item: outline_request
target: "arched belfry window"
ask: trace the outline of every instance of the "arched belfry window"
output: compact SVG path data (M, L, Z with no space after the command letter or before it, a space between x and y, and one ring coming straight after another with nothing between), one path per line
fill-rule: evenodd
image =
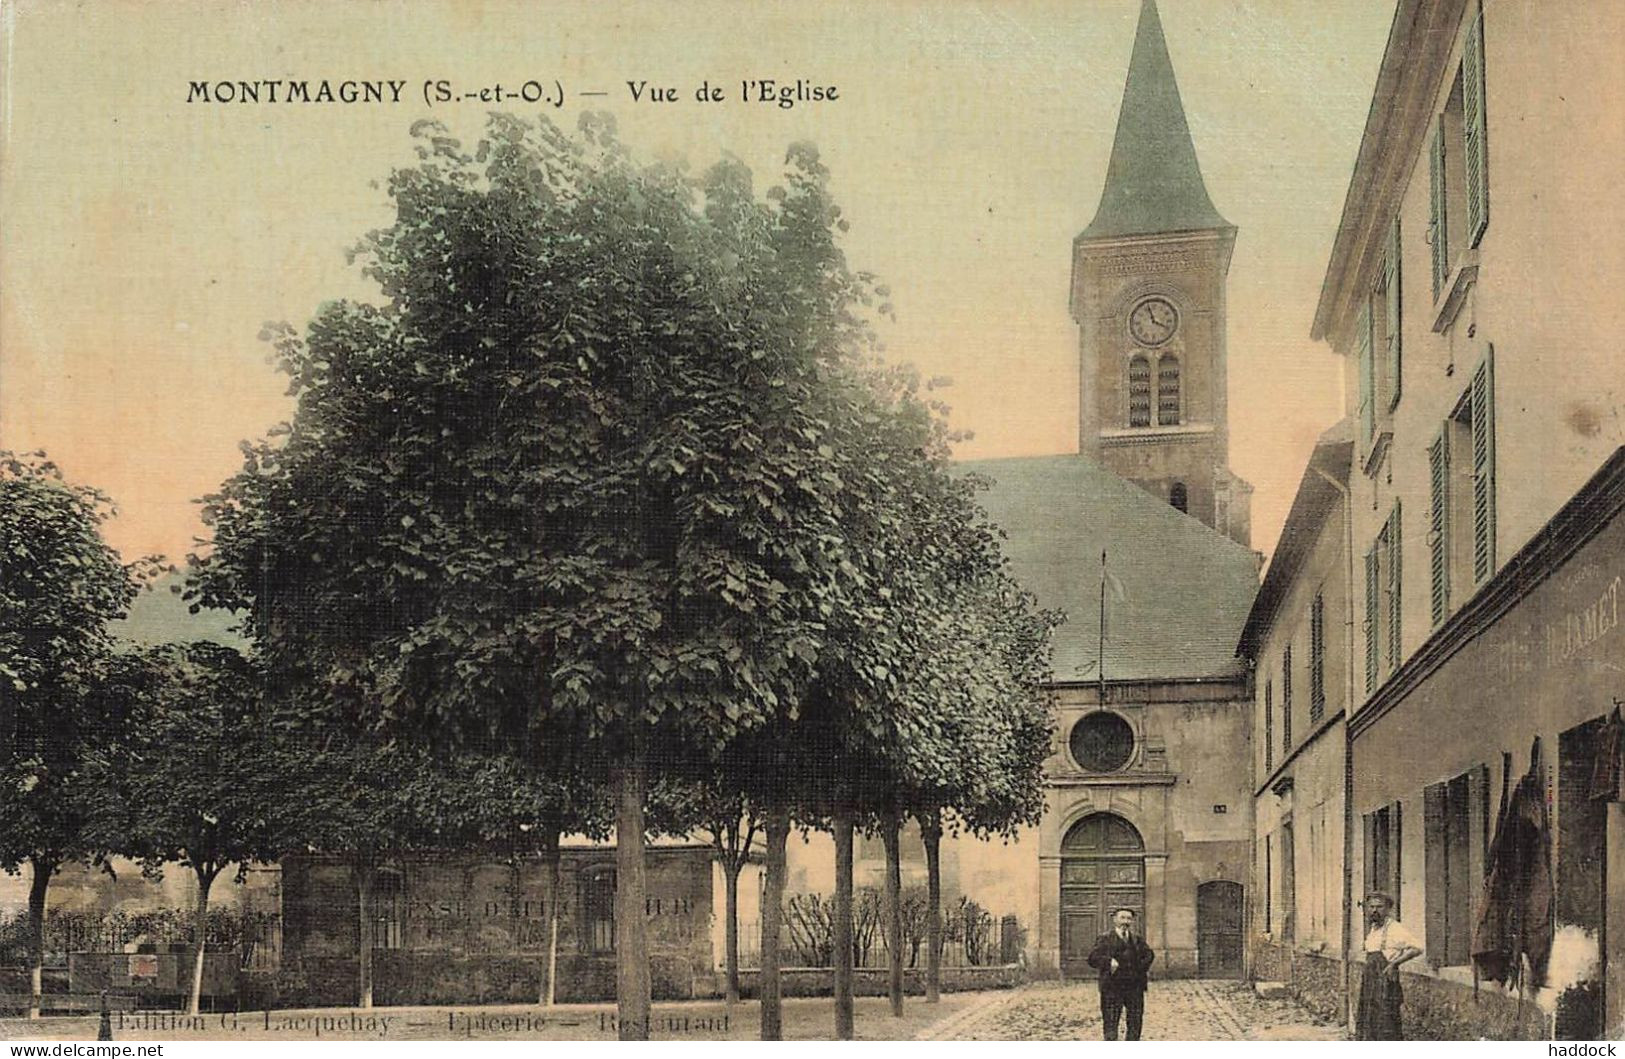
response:
M1174 482L1170 490L1169 502L1173 507L1181 512L1188 513L1188 495L1186 485L1181 482Z
M1177 425L1180 421L1180 363L1173 353L1165 353L1159 358L1157 385L1158 425Z
M1149 427L1151 423L1151 364L1146 356L1137 354L1130 359L1128 372L1129 392L1129 427Z

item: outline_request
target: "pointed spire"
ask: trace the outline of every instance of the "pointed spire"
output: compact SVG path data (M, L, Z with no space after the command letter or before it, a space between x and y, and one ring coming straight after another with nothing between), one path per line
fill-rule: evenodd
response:
M1232 227L1214 208L1203 181L1154 0L1143 1L1105 185L1096 216L1080 237L1084 239Z

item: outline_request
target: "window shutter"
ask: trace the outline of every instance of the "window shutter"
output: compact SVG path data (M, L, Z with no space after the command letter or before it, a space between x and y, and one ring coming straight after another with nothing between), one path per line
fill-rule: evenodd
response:
M1393 896L1394 902L1393 914L1395 918L1403 918L1401 909L1403 872L1402 865L1402 838L1403 834L1402 805L1398 800L1390 804L1390 852L1389 869L1390 875L1388 891Z
M1429 449L1431 500L1429 535L1431 593L1431 617L1434 625L1441 623L1449 613L1449 531L1450 467L1449 434L1450 426L1448 420Z
M1310 710L1312 723L1318 723L1324 714L1325 700L1325 683L1324 598L1318 592L1313 600L1311 610L1311 638L1310 651L1311 703Z
M1449 262L1447 241L1447 201L1445 179L1445 140L1442 114L1435 126L1430 153L1431 200L1430 205L1429 237L1431 248L1433 298L1436 302L1448 276Z
M1435 967L1441 966L1448 947L1447 943L1449 924L1448 908L1449 904L1447 859L1448 839L1446 820L1446 784L1436 784L1424 788L1425 921L1424 946L1428 962Z
M1385 266L1387 386L1388 392L1387 410L1392 411L1400 401L1402 386L1401 270L1400 257L1400 223L1396 216L1390 228Z
M1264 691L1264 763L1266 770L1271 769L1273 762L1274 719L1273 704L1273 685L1271 681L1266 680Z
M1483 42L1483 16L1481 8L1470 22L1462 63L1464 163L1467 203L1467 245L1474 248L1478 245L1487 226L1489 213L1487 172L1488 168L1486 106Z
M1369 695L1375 692L1378 669L1378 596L1379 592L1377 551L1375 546L1365 554L1366 581L1365 648L1365 664L1366 691Z
M1292 712L1293 706L1292 683L1292 648L1288 644L1283 653L1282 686L1282 742L1283 760L1290 754L1293 743L1293 721Z
M1362 306L1356 321L1356 346L1359 376L1360 416L1365 449L1369 451L1374 435L1375 411L1372 325L1369 298Z
M1487 765L1479 764L1468 772L1468 890L1473 906L1472 911L1474 924L1481 905L1482 885L1486 873L1489 835L1489 771Z
M1367 893L1381 889L1385 881L1377 878L1377 813L1368 813L1363 816L1363 852L1364 870L1363 879L1364 883L1363 890Z
M1493 348L1475 371L1471 383L1471 424L1472 446L1474 571L1475 584L1485 581L1495 570L1495 466Z
M1402 564L1401 503L1396 499L1388 524L1388 575L1389 606L1388 619L1388 650L1390 668L1397 668L1401 660Z

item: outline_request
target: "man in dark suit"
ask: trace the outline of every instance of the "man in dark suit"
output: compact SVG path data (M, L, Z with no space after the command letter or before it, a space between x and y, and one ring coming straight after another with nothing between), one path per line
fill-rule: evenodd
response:
M1118 908L1113 915L1114 929L1098 938L1086 962L1098 971L1104 1040L1117 1041L1119 1019L1126 1012L1126 1040L1140 1040L1148 972L1155 954L1134 930L1136 915L1131 908Z

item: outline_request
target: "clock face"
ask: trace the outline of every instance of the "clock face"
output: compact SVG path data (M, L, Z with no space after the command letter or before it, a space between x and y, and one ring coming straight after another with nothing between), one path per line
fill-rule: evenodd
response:
M1172 303L1162 297L1151 297L1140 302L1132 311L1129 318L1129 327L1132 338L1143 345L1154 346L1167 342L1176 332L1178 325L1178 313Z

